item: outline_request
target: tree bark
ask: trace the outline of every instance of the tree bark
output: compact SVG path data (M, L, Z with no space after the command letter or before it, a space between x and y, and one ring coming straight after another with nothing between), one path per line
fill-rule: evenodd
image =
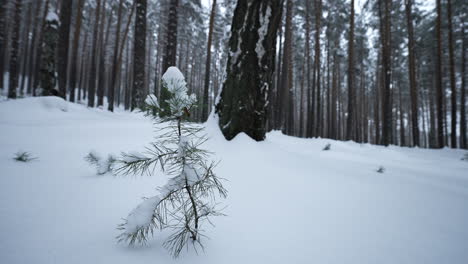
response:
M136 11L134 41L133 54L134 58L133 69L132 95L131 102L131 109L140 108L142 107L144 100L144 92L146 73L146 29L146 20L147 0L135 0L136 6Z
M354 105L355 96L354 77L354 18L354 0L351 0L350 28L348 43L348 74L347 78L348 82L348 111L346 131L346 140L356 140L355 135L356 131L354 131L354 122L356 121L354 115L355 115L354 110L355 112Z
M213 0L211 12L210 16L209 27L207 46L207 54L205 66L205 75L204 86L202 110L202 121L206 121L206 120L208 116L208 111L209 107L208 103L209 95L208 97L210 82L211 59L211 51L213 35L214 21L216 9L216 0Z
M70 31L70 25L71 21L72 13L73 0L61 0L60 17L59 37L58 50L58 65L57 65L59 89L59 93L65 100L67 89L67 77L69 45ZM77 63L72 61L72 63ZM73 71L70 72L73 74Z
M81 30L82 18L83 14L82 13L84 2L84 0L78 0L78 6L76 16L75 29L74 33L73 40L72 54L70 64L70 72L69 89L70 87L69 98L70 102L75 102L75 91L77 86L78 62L78 58L79 42ZM78 98L79 101L82 98ZM83 44L86 45L86 43ZM59 81L60 84L60 78Z
M17 96L18 79L19 61L18 57L19 45L19 38L21 22L21 18L22 0L15 0L14 15L13 19L14 23L13 31L11 39L12 39L12 43L10 59L9 74L9 79L8 98L16 98Z
M231 140L239 133L244 132L253 139L259 141L264 140L266 131L267 103L268 90L272 83L272 77L275 66L276 37L282 10L282 0L239 0L236 7L234 14L229 45L230 50L227 67L227 77L216 109L219 116L219 126L226 139Z
M96 0L95 17L93 34L92 47L92 53L91 57L89 74L88 95L88 107L94 107L95 103L96 88L97 74L96 75L98 61L97 58L97 53L98 49L97 44L98 40L99 28L101 5L101 0Z
M441 6L441 0L437 0L436 3L437 12L436 27L437 46L436 77L436 93L437 115L437 148L443 148L445 144L444 143L444 127L443 122L444 118L443 103L443 98L442 75L442 43L441 20L442 13Z

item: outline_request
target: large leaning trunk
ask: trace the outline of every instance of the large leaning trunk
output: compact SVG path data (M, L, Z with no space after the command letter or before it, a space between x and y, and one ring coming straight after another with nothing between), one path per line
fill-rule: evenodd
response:
M229 45L230 50L227 67L227 78L224 84L216 110L219 116L219 126L226 139L230 140L239 133L244 132L257 141L265 139L268 98L268 91L271 85L275 64L275 58L276 38L282 10L283 0L239 0L236 7L234 14Z

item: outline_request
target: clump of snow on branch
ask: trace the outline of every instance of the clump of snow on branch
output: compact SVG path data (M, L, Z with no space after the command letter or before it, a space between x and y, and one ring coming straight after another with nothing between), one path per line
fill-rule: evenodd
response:
M169 67L162 77L163 84L167 87L168 91L172 94L172 97L167 101L170 107L171 113L175 116L181 116L186 112L184 111L189 111L192 106L196 103L196 98L195 94L188 95L188 90L187 85L185 79L183 75L177 67Z

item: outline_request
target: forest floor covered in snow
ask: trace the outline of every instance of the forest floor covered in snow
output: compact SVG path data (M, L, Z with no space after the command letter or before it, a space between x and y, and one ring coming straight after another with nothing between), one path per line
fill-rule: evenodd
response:
M65 263L69 264L98 263L203 263L207 264L250 263L448 263L468 263L468 161L461 160L467 151L446 149L440 150L376 146L323 139L302 139L285 136L278 132L269 133L265 142L255 142L243 134L228 142L221 135L213 119L206 124L210 139L205 145L221 161L215 172L227 180L228 198L224 200L226 217L213 218L215 225L206 230L210 238L205 241L206 251L196 254L193 250L183 251L179 259L173 260L161 245L168 233L156 233L146 246L132 247L117 243L115 238L120 232L115 228L142 199L157 194L156 189L168 180L163 174L129 177L106 175L97 176L94 168L88 165L83 158L91 149L104 154L144 149L154 136L152 121L141 114L118 110L114 113L66 102L58 98L46 97L0 101L0 263ZM37 159L27 163L13 161L14 154L19 151L28 151ZM385 168L384 174L376 172L381 165ZM332 148L327 151L322 150L329 142Z

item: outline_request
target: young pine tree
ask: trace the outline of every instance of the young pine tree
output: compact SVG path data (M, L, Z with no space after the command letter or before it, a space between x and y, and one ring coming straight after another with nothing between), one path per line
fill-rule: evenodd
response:
M203 225L210 222L210 217L222 215L217 208L216 197L226 198L227 192L213 170L216 164L210 160L208 151L200 147L208 139L202 133L202 126L187 122L191 110L196 102L195 95L187 95L187 87L183 74L175 67L170 67L163 76L163 84L170 94L167 103L169 107L165 112L164 118L158 117L161 110L156 97L152 94L145 100L146 110L153 115L155 122L162 124L154 143L153 141L144 153L123 153L112 166L104 166L108 168L115 168L115 172L125 175L152 174L158 166L170 178L164 186L158 189L159 194L145 200L132 210L124 221L119 227L121 234L117 237L120 242L127 242L131 245L138 243L143 244L147 242L148 235L156 229L169 229L173 231L163 245L177 258L184 247L193 246L195 250L203 247L202 240L205 236ZM87 157L92 164L100 164L99 160Z

